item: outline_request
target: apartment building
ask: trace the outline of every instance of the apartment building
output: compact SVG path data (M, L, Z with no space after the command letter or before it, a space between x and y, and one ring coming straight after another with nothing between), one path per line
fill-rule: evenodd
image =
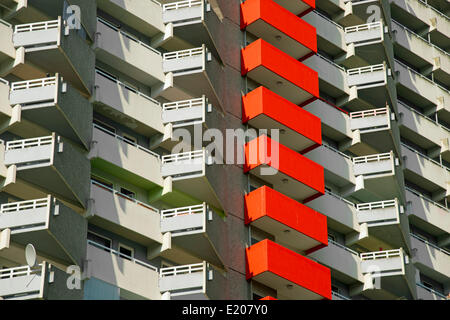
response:
M450 3L445 0L7 0L0 0L0 299L139 299L162 300L187 299L370 300L374 299L447 300L450 292ZM231 136L223 150L209 147L231 129L236 135L250 129L258 134L245 136L243 146ZM37 265L26 264L25 247L31 243L37 252Z

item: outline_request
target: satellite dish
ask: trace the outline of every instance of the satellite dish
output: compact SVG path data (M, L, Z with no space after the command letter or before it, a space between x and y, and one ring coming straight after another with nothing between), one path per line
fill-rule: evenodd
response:
M36 251L33 245L28 243L25 249L25 255L28 266L29 266L32 268L36 266Z

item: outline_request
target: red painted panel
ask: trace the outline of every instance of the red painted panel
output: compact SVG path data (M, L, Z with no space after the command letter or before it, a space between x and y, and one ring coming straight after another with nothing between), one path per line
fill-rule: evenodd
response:
M246 278L250 279L265 272L270 272L279 276L309 290L318 294L327 299L331 299L331 271L326 267L280 245L266 239L257 243L246 250L246 257L247 261L246 272Z
M272 161L272 139L264 135L254 139L245 145L245 157L244 172L246 173L256 168L261 165L265 165L270 166L298 181L317 191L318 193L323 195L325 191L324 178L324 168L318 164L285 146L273 140L274 146L278 146L279 158L278 164ZM254 151L258 150L257 155L250 155L250 151ZM266 152L260 151L260 148L267 150Z
M304 136L315 143L315 147L322 145L321 122L320 118L306 111L268 89L264 87L260 87L243 96L243 124L254 118L262 114L263 114L282 124Z
M318 73L300 62L262 39L259 39L249 45L241 51L241 74L244 76L251 71L261 66L269 70L307 92L317 99L319 95L319 86Z
M287 226L292 228L305 235L321 243L320 247L328 246L327 221L326 216L294 200L289 197L274 190L266 186L264 186L245 195L245 222L248 224L262 217L267 216Z
M317 36L315 27L312 26L289 11L271 0L248 0L241 4L241 29L243 29L260 19L282 32L286 35L295 40L314 53L317 53Z

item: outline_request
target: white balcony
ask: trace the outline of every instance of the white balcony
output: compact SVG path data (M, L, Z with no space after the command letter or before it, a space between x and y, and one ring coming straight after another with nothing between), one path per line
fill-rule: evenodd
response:
M132 35L123 31L113 24L99 17L97 19L97 32L98 36L96 40L95 49L97 53L97 59L114 65L116 69L125 74L132 74L135 79L150 87L161 84L165 82L165 76L162 64L162 54L151 46L141 41Z
M99 69L96 69L95 80L96 89L95 92L95 99L94 110L106 116L110 117L117 122L130 127L135 131L145 136L151 136L155 134L163 134L165 129L161 118L161 104L156 100L152 98L148 95L120 81L115 77L110 75Z
M361 175L368 178L374 178L385 175L391 175L395 174L395 166L399 165L398 161L392 153L387 153L358 157L353 157L353 165L355 177Z
M383 24L380 20L376 22L359 25L347 27L345 29L345 35L346 43L348 44L352 43L356 46L361 46L368 45L382 41L384 37L384 29Z
M159 287L163 300L206 300L213 299L208 294L208 288L213 281L214 283L214 274L212 269L210 269L207 263L203 261L203 263L163 268L160 269Z
M0 299L9 300L29 300L33 299L64 300L81 300L83 296L83 291L78 289L70 290L66 287L66 282L69 275L64 272L45 262L42 263L32 268L28 266L23 266L5 269L0 269Z
M350 87L355 86L359 89L364 89L369 88L386 85L387 83L387 76L390 76L390 70L387 70L385 65L381 64L366 67L356 68L347 70L348 84Z
M171 72L177 76L201 71L205 68L205 64L207 61L211 61L211 54L205 47L197 48L165 53L163 56L163 69L165 73Z
M379 277L385 277L397 275L405 275L405 263L408 263L408 258L404 254L402 249L397 249L395 250L379 251L375 252L363 253L360 254L361 262L361 272L364 274L368 274L373 273Z
M45 77L46 72L53 73L60 73L64 78L81 92L86 95L90 95L92 87L92 72L95 62L95 55L88 44L77 33L70 30L68 26L64 26L62 18L56 20L47 21L16 25L14 30L13 41L15 48L23 48L25 63L18 64L13 72L21 78L41 78ZM72 47L77 47L76 54ZM85 59L77 59L82 55Z
M86 149L88 148L92 133L84 124L92 121L92 107L88 100L79 93L76 89L71 86L58 74L54 77L50 77L25 81L12 82L10 86L9 102L12 108L20 108L20 121L12 127L13 132L18 132L22 136L27 137L36 135L35 123L47 129L58 133L70 139L75 142L81 143ZM74 105L76 105L77 112L74 112Z
M367 154L388 152L394 150L397 155L398 151L398 147L396 141L395 130L392 129L391 125L391 121L395 121L395 116L388 107L383 108L369 110L353 112L350 113L350 124L353 135L352 142L348 149L355 154Z
M206 118L206 112L210 112L212 110L212 106L208 102L205 96L201 98L172 102L163 104L162 111L162 120L164 124L171 123L173 128L184 127L204 123Z
M201 205L172 209L161 210L161 230L163 233L171 231L172 237L176 237L198 233L206 232L206 219L212 220L212 211L207 210L207 206L205 203Z
M384 226L386 225L397 224L400 222L399 214L403 212L401 206L399 206L398 202L395 198L394 200L383 201L367 203L357 204L357 212L358 220L360 224L367 223L369 227Z
M202 0L187 0L185 1L180 1L163 4L163 21L165 24L169 23L173 23L174 27L180 26L188 24L197 23L201 22L203 17L203 13L205 9L210 10L210 5L206 1Z
M101 280L119 288L133 293L146 299L155 300L159 300L161 297L158 287L158 279L159 277L157 268L147 263L121 253L113 249L101 245L92 241L88 240L87 245L87 259L90 260L90 273L89 277L95 278Z
M18 170L22 170L51 165L53 160L53 151L55 147L55 140L53 136L47 136L45 137L35 138L13 141L8 141L6 145L6 149L4 163L7 166L15 164Z
M162 157L161 166L161 173L163 177L172 177L173 181L181 180L199 177L204 175L205 173L206 162L207 158L205 149L195 151L176 154L167 155Z
M62 26L62 20L56 20L26 24L16 25L15 27L13 39L15 47L25 47L26 51L42 50L46 47L54 45L58 45L60 40L60 34Z

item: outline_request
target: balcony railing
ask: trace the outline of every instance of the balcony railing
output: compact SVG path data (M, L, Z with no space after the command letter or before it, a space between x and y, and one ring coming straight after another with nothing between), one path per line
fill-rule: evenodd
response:
M431 84L436 86L443 90L443 91L448 92L449 90L441 85L437 83L425 76L420 73L402 62L396 59L394 59L396 63L397 63L405 68L409 71Z
M433 201L433 200L428 198L416 191L408 187L405 187L405 189L419 197L424 200L431 204L432 204L440 208L449 212L449 208L447 208L441 204L437 202Z
M365 67L348 69L346 73L350 76L366 74L378 71L383 71L384 69L384 65L382 64L378 64L380 65L374 65Z
M450 171L450 168L449 168L442 164L418 151L411 147L403 143L401 143L402 146L415 153L421 157L427 160L444 169L448 171Z
M447 297L443 294L433 289L426 286L421 283L416 283L417 286L422 288L429 292L438 296L441 298L448 300L449 300L449 297Z
M138 144L127 139L107 129L96 124L93 124L93 127L117 139L132 146L149 154L156 157L156 158L160 159L160 155L139 145Z
M204 0L185 0L187 1L183 1L168 3L163 5L163 12L167 11L176 10L180 9L193 7L197 6L201 6Z
M322 59L328 63L341 70L345 72L346 70L345 68L341 66L329 59L317 53L316 54L317 56Z
M327 190L325 190L325 193L330 195L350 205L353 207L357 207L355 206L357 205L352 202L332 192Z
M6 80L2 78L0 78L0 82L5 84L9 86L9 81Z
M425 239L418 235L411 233L410 234L411 236L420 241L426 244L426 245L431 247L449 256L450 256L450 252L433 244L429 242Z
M350 156L340 151L329 145L325 143L321 144L326 148L350 160L353 159Z
M93 180L91 180L91 184L108 191L112 193L113 194L135 203L148 209L154 212L159 213L159 210L147 204L133 198L124 194L105 185L97 181Z
M169 218L173 218L179 216L191 215L196 214L200 214L204 212L205 208L205 204L200 205L171 209L161 210L161 220Z
M42 199L30 200L18 202L8 203L2 204L0 207L0 215L3 214L10 213L19 212L27 210L31 210L35 209L49 206L51 204L49 203L50 199L48 198L44 198Z
M443 129L449 132L450 135L450 129L441 124L436 120L429 117L430 116L425 115L417 110L408 105L403 102L399 100L397 100L397 102L409 110L423 118L429 121Z
M28 89L46 87L44 86L49 86L56 85L57 81L57 77L48 77L50 78L45 78L26 81L15 82L11 83L11 91L28 90Z
M196 264L186 265L181 266L171 267L160 268L160 272L159 274L160 278L174 276L189 274L204 272L204 263L200 263Z
M173 128L192 125L199 123L203 123L205 120L205 109L207 104L205 96L201 98L166 103L162 105L163 113L163 123L172 123Z
M127 255L123 254L118 251L108 247L102 245L90 240L86 240L88 244L98 248L106 251L121 258L128 260L134 263L142 266L152 270L156 272L158 272L158 268L139 260Z
M329 238L328 237L328 242L331 243L336 246L354 255L359 256L358 252L355 251Z
M49 145L53 143L53 137L51 136L45 136L47 137L33 138L28 139L13 141L8 141L6 145L6 150L14 150L23 149L42 146L45 145Z
M198 151L187 152L176 154L172 154L163 156L162 159L162 164L176 163L177 162L189 160L193 160L200 159L204 157L204 150L196 150Z
M43 266L43 264L41 264L35 267L25 266L3 269L0 270L0 280L5 279L10 279L23 276L37 275L42 274Z
M39 22L27 24L23 24L17 25L15 26L14 33L19 33L37 31L54 29L58 29L60 26L60 20L53 20L51 21Z
M350 113L350 118L353 119L360 119L377 116L384 115L388 114L388 108L378 108L380 109L375 109L363 111L353 112Z
M365 156L357 157L353 158L353 164L360 164L364 163L377 162L387 160L391 160L392 158L392 154L390 153L382 153L384 154L380 154Z
M345 300L351 300L351 299L345 296L334 291L332 291L332 296L334 296L338 298L338 299Z
M388 201L383 201L367 203L357 204L357 210L360 211L368 211L378 209L382 209L386 208L395 207L397 203L396 200L386 200Z
M128 39L148 49L161 56L163 54L162 53L148 45L143 42L139 40L135 37L126 32L123 31L119 28L113 24L103 19L104 18L97 17L98 22L102 23L103 24L113 30L117 32Z
M371 23L358 25L354 26L346 27L345 30L346 33L352 33L356 32L372 30L376 29L380 29L382 28L382 24L381 21Z
M120 81L116 78L101 70L97 68L96 67L95 71L97 74L117 84L139 96L140 96L156 104L157 105L162 105L158 101L148 96L124 83Z
M394 250L380 251L376 252L362 253L360 255L361 260L364 261L372 260L385 259L391 258L400 257L402 256L401 251L400 249L396 249Z
M163 111L169 111L185 109L186 108L199 107L203 106L203 98L199 98L195 99L173 102L163 104Z
M164 61L166 61L190 57L199 56L203 54L203 47L198 47L200 48L196 48L185 50L176 51L172 52L164 53L163 58Z
M0 24L2 24L8 27L12 28L12 25L6 21L2 19L0 19Z

